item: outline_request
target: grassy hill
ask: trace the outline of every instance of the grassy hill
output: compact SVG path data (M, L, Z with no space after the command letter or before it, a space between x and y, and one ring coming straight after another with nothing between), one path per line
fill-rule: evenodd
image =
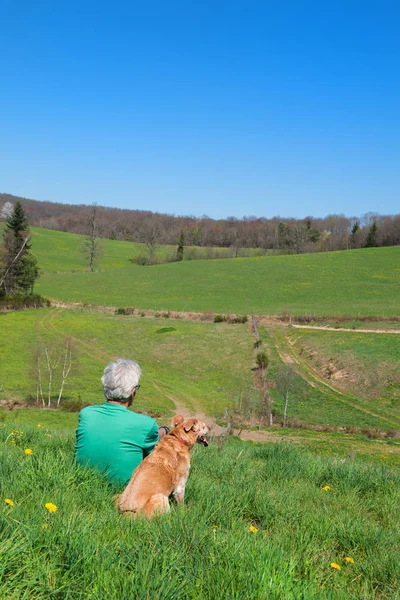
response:
M81 251L85 236L59 231L32 227L32 251L37 258L41 269L44 273L55 273L73 271L84 271L88 269ZM99 243L102 249L102 253L99 264L99 269L104 270L117 269L128 265L133 267L132 258L146 252L144 244L125 241L99 239ZM176 253L177 246L159 245L156 250L155 256L162 261ZM205 247L195 247L196 255L207 257L207 253L212 249ZM217 248L219 254L229 256L230 248ZM190 258L190 254L195 249L189 248L184 257L185 261ZM0 234L4 227L4 223L0 223ZM252 249L255 254L260 249Z
M0 428L0 450L2 458L2 494L0 510L2 565L0 572L1 595L5 598L34 598L38 600L80 598L119 600L123 598L171 600L225 599L346 600L353 598L399 599L400 572L399 519L400 486L398 469L357 465L350 460L313 456L303 449L282 444L250 445L232 440L225 444L194 448L184 506L173 506L170 514L152 521L122 519L114 508L112 498L116 491L96 472L79 467L73 463L73 436L62 432L46 432L36 427L13 433L10 424ZM46 510L47 502L57 507L52 514ZM27 447L33 451L31 457L24 454Z
M294 314L314 313L318 315L330 314L365 315L398 315L400 303L400 247L391 247L316 254L204 261L191 261L147 267L130 266L105 270L93 273L83 272L58 274L50 273L43 275L37 284L37 291L45 296L61 300L116 306L129 306L186 311L206 311L229 313L276 314L286 310Z
M0 383L3 388L2 397L23 399L36 394L36 379L32 374L34 363L32 352L39 347L51 347L64 342L66 338L72 339L74 356L78 367L67 382L65 393L67 399L80 399L84 402L97 403L103 401L100 379L105 365L116 357L135 358L143 368L140 393L135 404L137 408L156 414L171 414L179 405L195 412L199 407L208 414L222 415L225 406L231 406L236 396L241 390L251 388L253 384L251 369L254 365L251 338L248 334L246 325L229 326L225 324L138 318L77 311L40 309L14 313L0 314L0 323L2 334L0 338Z
M37 291L48 297L69 302L78 302L117 306L130 306L170 310L231 313L276 314L287 310L293 314L340 315L398 315L400 303L400 247L355 250L327 253L214 260L186 260L180 263L164 264L148 267L141 267L132 263L131 259L143 251L143 245L102 239L103 252L98 271L94 273L87 272L80 250L83 238L79 235L37 228L33 228L32 250L37 257L43 274L36 287ZM175 247L161 246L158 251L161 258L175 251ZM195 249L207 255L208 248ZM218 249L227 253L230 249Z
M43 309L0 314L2 335L0 339L0 399L13 398L23 400L36 395L36 377L33 373L35 349L46 346L49 350L71 338L77 368L72 372L65 389L65 401L102 402L100 379L105 364L117 357L135 358L143 366L142 388L135 404L136 408L164 418L183 407L187 411L195 413L199 411L221 419L227 407L229 414L240 409L242 422L249 424L259 422L258 407L260 396L257 387L257 374L254 370L257 350L253 346L254 339L247 324L208 323L147 317L121 316L81 310ZM328 332L315 332L274 325L267 328L260 327L262 347L269 355L268 385L273 401L273 409L277 422L283 414L284 400L275 387L285 357L295 363L296 375L291 393L288 414L291 423L299 423L304 426L353 427L384 431L400 429L397 362L400 339L393 335ZM346 361L349 378L335 379L327 377L323 364L342 366L338 361ZM360 381L369 378L371 382L368 389L361 388ZM53 390L54 401L60 384L56 380ZM370 356L378 357L376 362Z

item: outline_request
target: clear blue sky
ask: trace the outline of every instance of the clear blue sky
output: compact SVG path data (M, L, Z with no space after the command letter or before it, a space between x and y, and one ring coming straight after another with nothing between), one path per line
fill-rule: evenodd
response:
M103 205L218 217L251 215L266 216L324 216L329 213L361 214L372 210L386 215L400 212L400 5L398 1L250 1L112 1L0 0L1 47L0 65L0 191L37 199L76 203L98 203Z

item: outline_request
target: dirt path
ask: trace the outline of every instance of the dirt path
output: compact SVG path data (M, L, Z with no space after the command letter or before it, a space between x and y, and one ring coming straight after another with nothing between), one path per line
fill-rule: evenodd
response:
M365 333L391 334L400 334L400 329L366 329L362 328L358 329L327 326L314 326L308 325L292 324L291 327L298 329L303 329L320 330L340 332Z
M281 340L277 338L273 331L269 327L269 333L273 340L276 349L283 362L291 365L296 364L300 376L306 380L308 384L325 394L334 394L336 399L344 404L392 425L396 422L396 426L400 426L400 421L396 414L389 417L378 414L359 404L354 397L341 391L323 380L317 371L308 365L308 363L297 354L293 346L288 339Z

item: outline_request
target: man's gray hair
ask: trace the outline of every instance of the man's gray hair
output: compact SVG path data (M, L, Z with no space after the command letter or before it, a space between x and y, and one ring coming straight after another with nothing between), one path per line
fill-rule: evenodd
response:
M140 366L134 361L120 358L116 362L112 362L104 368L104 373L101 379L106 399L128 399L131 395L133 388L138 385L141 374Z

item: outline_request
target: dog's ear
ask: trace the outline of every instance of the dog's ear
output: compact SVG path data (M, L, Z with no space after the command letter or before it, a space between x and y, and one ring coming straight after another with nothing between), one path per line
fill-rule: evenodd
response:
M184 422L184 418L180 415L177 415L173 417L171 425L172 425L172 428L174 428L176 427Z
M189 419L184 422L184 431L186 432L190 432L188 431L193 430L195 432L196 432L200 430L200 426L198 420L196 419Z

